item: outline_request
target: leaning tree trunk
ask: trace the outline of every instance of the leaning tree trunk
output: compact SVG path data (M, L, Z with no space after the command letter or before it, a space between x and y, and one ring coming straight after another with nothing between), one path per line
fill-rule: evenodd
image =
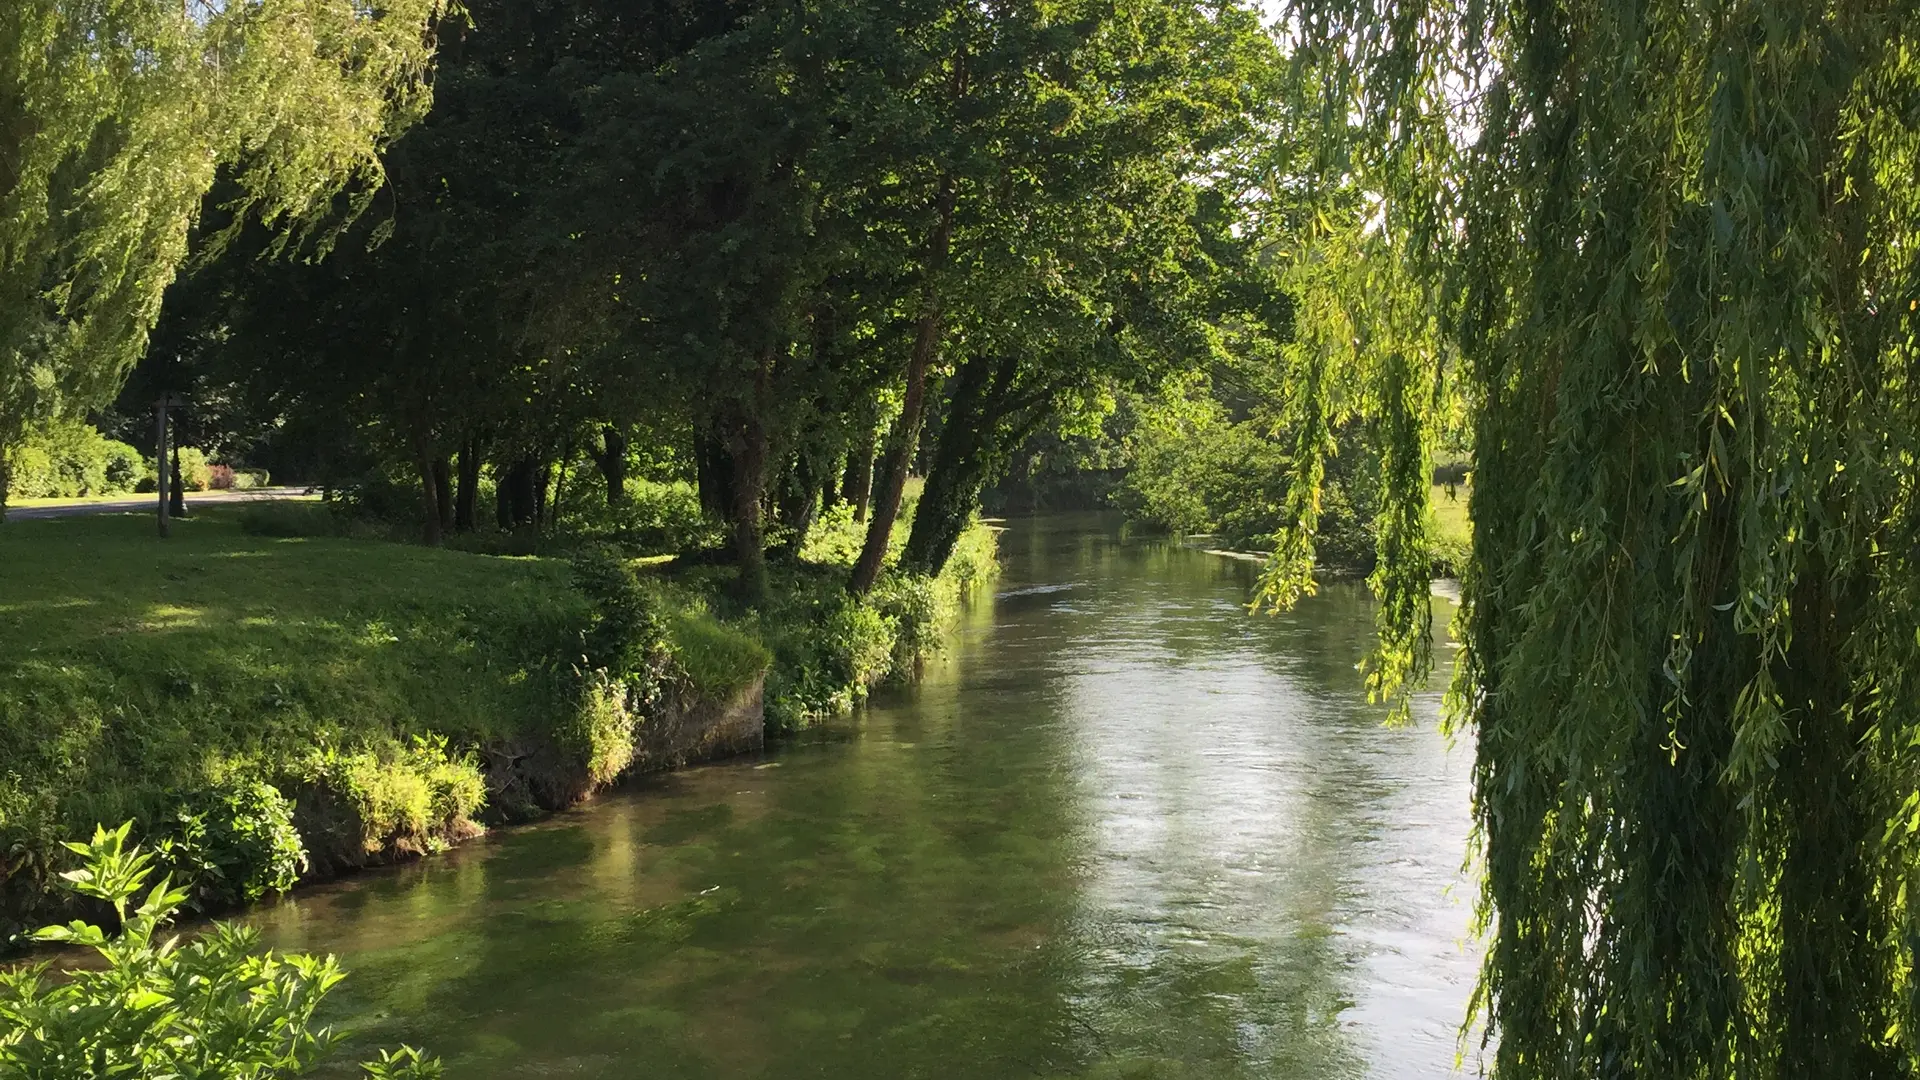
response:
M1018 364L1010 355L994 361L979 357L970 358L957 373L950 405L940 431L915 519L901 562L910 572L932 576L941 572L971 518L994 461L1007 448L999 445L1006 419L1002 414Z
M950 177L944 181L939 198L939 219L928 246L927 275L915 337L905 374L903 409L889 436L881 476L863 548L849 581L849 591L859 597L872 589L882 571L893 528L899 514L905 486L917 446L924 415L924 401L928 373L940 343L942 320L935 276L944 268L949 250L954 207L954 188Z

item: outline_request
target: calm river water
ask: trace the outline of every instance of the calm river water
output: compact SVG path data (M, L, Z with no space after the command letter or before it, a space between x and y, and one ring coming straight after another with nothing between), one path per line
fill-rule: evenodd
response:
M1472 889L1459 873L1468 829L1466 745L1449 750L1434 728L1438 680L1413 729L1384 730L1353 669L1370 635L1370 609L1360 589L1335 585L1278 619L1243 614L1252 565L1161 542L1131 540L1105 518L1015 520L1002 539L1006 573L917 689L887 696L832 730L753 759L668 774L532 828L507 831L444 857L303 893L255 917L272 946L339 953L351 971L334 1012L354 1032L339 1060L403 1040L440 1052L452 1078L555 1076L594 1078L1197 1078L1445 1077L1477 962L1466 936Z

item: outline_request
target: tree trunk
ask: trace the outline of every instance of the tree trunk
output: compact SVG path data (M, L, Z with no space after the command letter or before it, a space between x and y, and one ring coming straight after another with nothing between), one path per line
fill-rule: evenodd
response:
M443 539L441 520L440 478L436 474L436 460L423 453L416 456L416 470L421 486L423 531L422 535L423 543L429 546L439 546Z
M1017 361L1010 355L995 361L975 356L962 365L956 377L951 401L932 454L926 482L901 563L912 572L932 576L941 572L977 506L979 495L997 459L1009 448L999 445L1007 419L1002 413L1017 370Z
M523 457L512 463L503 479L506 496L507 516L503 527L513 529L536 523L539 507L536 479L537 465L531 457Z
M694 450L697 486L703 511L714 518L725 521L733 520L734 502L732 487L733 466L724 441L707 432L698 432L696 436Z
M453 527L456 532L465 533L474 531L477 526L476 509L481 461L480 449L477 437L469 437L459 452L457 471L457 485L454 503L454 514Z
M867 594L879 579L923 421L927 375L940 344L942 322L936 277L945 264L949 248L954 207L954 188L950 177L945 180L938 200L939 218L928 246L926 277L914 341L906 369L903 408L889 437L881 478L863 548L849 583L849 591L858 597Z
M451 463L445 455L432 457L430 467L434 490L434 497L438 524L442 535L453 530L455 522L455 498L453 488Z
M869 427L863 437L850 449L847 470L842 484L843 498L854 505L854 521L863 524L867 519L871 494L876 440L873 428Z
M845 473L843 454L827 463L820 481L820 507L823 512L837 505L845 499L840 489L839 480Z
M179 442L177 434L172 449L170 468L171 486L169 512L171 517L184 519L187 515L184 497L184 485L182 479L179 451Z
M784 479L779 492L781 523L792 531L785 544L785 551L797 554L822 504L820 500L821 477L823 473L828 477L826 485L831 490L832 469L821 469L816 458L802 450L797 453L790 471Z
M628 459L629 441L625 432L616 425L608 424L603 427L602 435L603 439L602 447L595 457L606 484L606 497L609 505L619 505L627 502L626 483L628 472Z
M732 481L734 535L736 554L739 565L738 594L743 602L754 605L764 602L767 594L767 578L762 511L762 501L766 480L769 437L766 422L773 356L770 351L763 354L751 404L745 409L729 446L733 460Z
M532 520L537 525L543 526L550 523L552 514L552 504L549 500L550 493L554 491L553 476L553 465L549 462L541 462L534 470L535 481Z

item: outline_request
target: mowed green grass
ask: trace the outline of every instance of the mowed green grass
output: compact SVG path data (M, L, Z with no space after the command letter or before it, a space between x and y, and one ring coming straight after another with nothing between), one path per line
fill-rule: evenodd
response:
M569 586L565 562L501 558L351 539L273 539L247 535L237 526L238 508L209 509L175 525L173 538L161 541L146 515L103 515L0 525L0 855L103 823L162 812L175 792L192 789L223 770L254 767L270 772L322 745L359 745L432 732L470 744L549 721L555 707L552 672L567 670L570 657L553 655L587 619L586 601Z
M1430 496L1430 504L1434 519L1436 541L1443 545L1456 545L1464 549L1471 545L1471 523L1468 511L1470 488L1464 484L1451 486L1434 484Z

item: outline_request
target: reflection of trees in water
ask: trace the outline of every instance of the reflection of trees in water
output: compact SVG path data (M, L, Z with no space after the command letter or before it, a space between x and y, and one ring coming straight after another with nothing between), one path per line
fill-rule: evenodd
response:
M1322 657L1349 635L1345 623L1368 624L1351 600L1321 608L1318 625L1296 628L1314 647L1272 662L1272 628L1246 622L1221 594L1239 564L1162 545L1098 548L1100 595L1055 617L1067 620L1070 648L1052 652L1053 677L1068 687L1058 717L1088 810L1080 910L1070 948L1071 998L1083 1055L1159 1076L1344 1076L1365 1070L1340 1016L1351 1004L1354 959L1332 923L1353 888L1344 864L1378 781L1334 744L1355 719L1330 710L1326 700L1356 682L1350 657L1336 668ZM1035 576L1057 576L1067 569L1056 562Z
M737 763L654 780L655 788L428 864L409 886L371 876L307 913L298 935L314 947L342 949L355 972L342 996L367 1042L421 1041L446 1054L453 1074L484 1079L550 1071L593 1077L1097 1077L1336 1077L1364 1071L1344 1014L1355 992L1355 959L1338 923L1356 895L1353 845L1374 826L1383 782L1352 748L1378 736L1376 716L1349 707L1368 617L1351 597L1303 607L1295 627L1238 620L1217 568L1236 565L1191 553L1118 547L1102 535L1036 538L1015 527L1005 591L1038 581L1078 583L1048 598L977 608L974 625L918 688L864 716L862 738L789 746L770 769Z

